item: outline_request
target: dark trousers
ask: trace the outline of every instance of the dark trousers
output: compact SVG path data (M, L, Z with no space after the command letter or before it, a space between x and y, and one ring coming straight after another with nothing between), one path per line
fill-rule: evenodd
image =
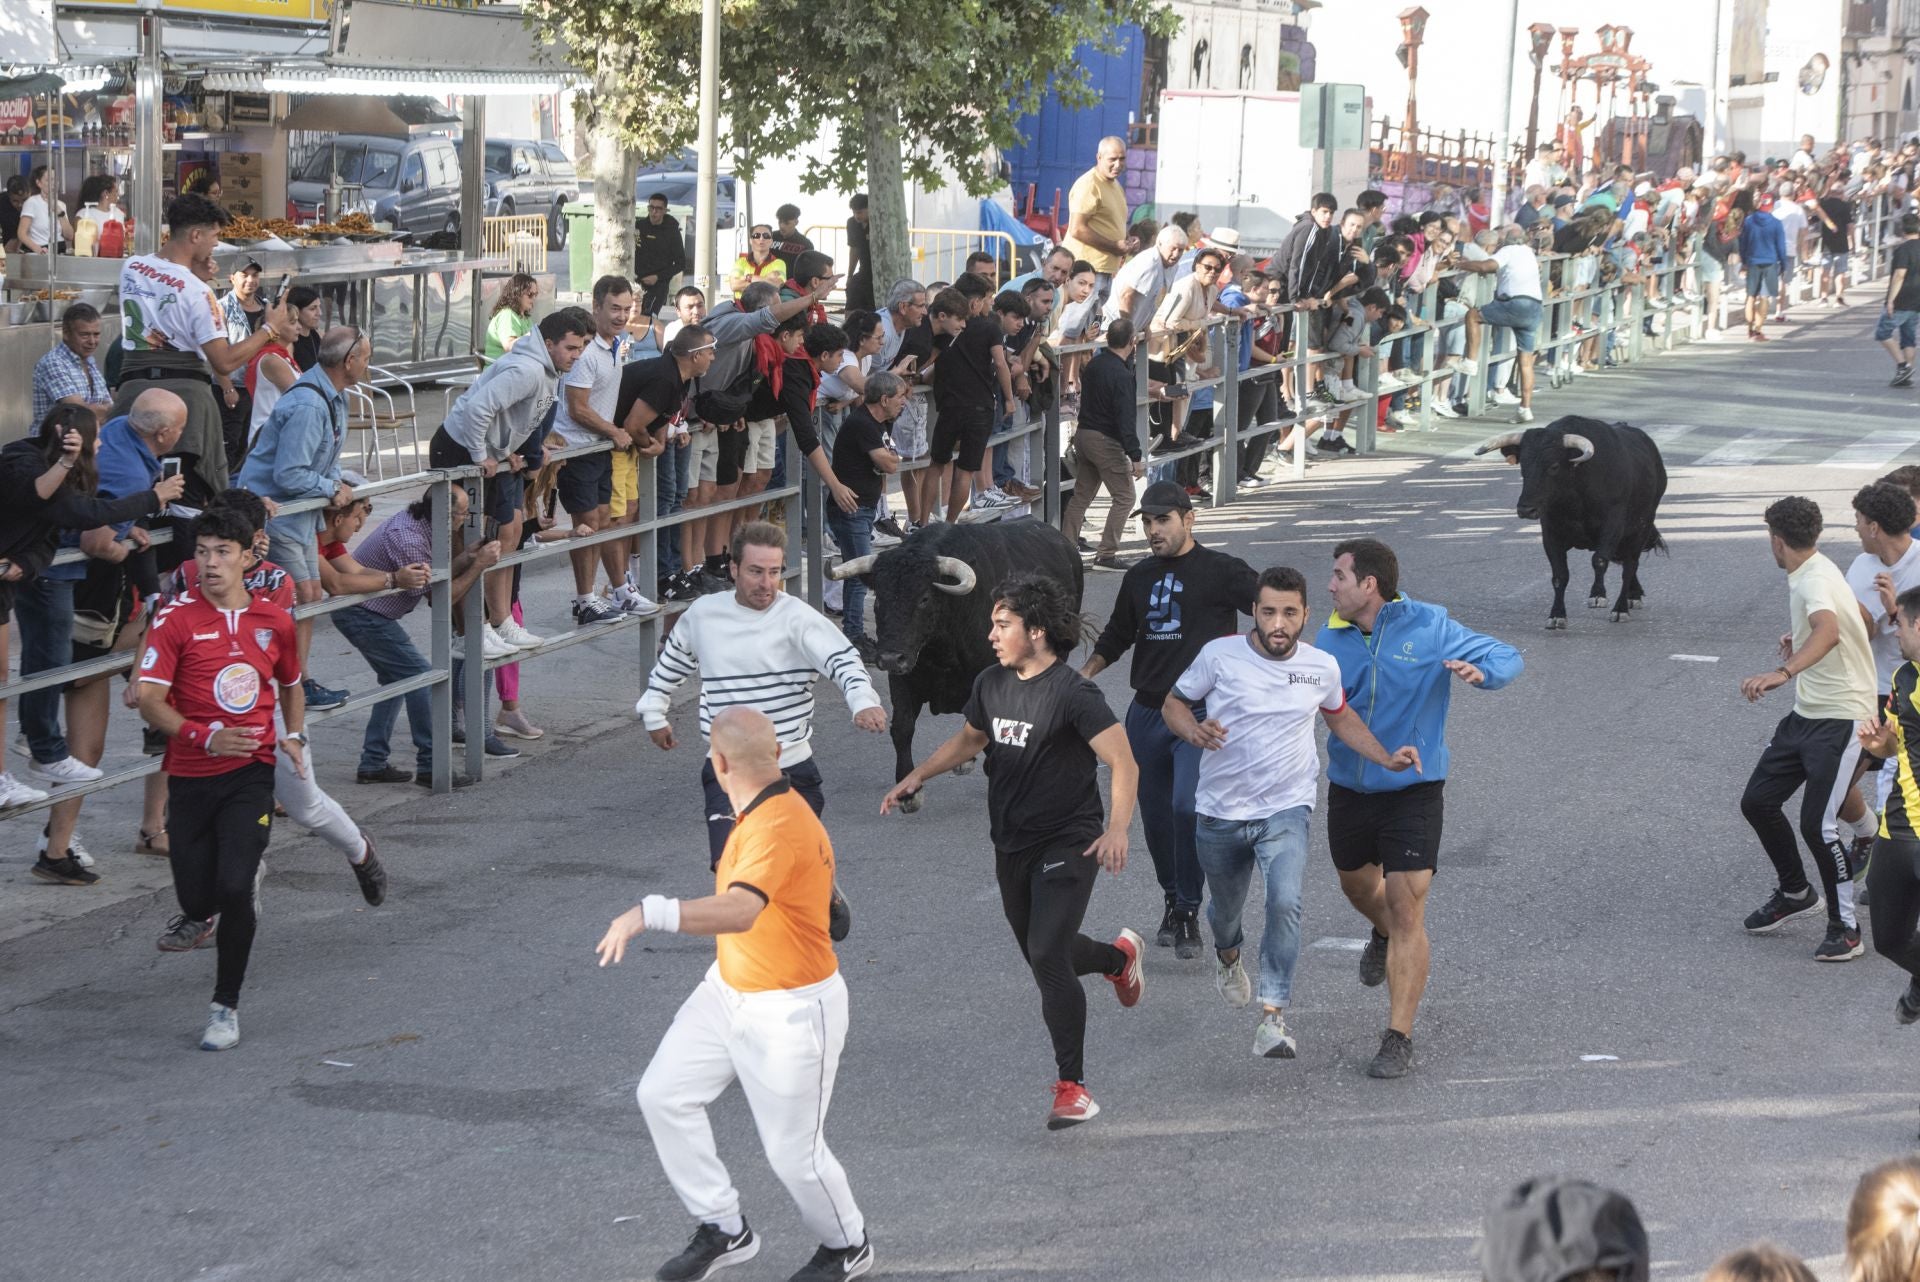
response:
M1191 410L1179 444L1182 448L1212 438L1214 425L1214 407ZM1211 454L1201 453L1187 456L1177 463L1177 478L1185 487L1199 486L1210 471Z
M1150 708L1136 701L1129 705L1125 718L1126 734L1139 771L1138 803L1149 849L1162 890L1173 898L1176 908L1196 911L1202 902L1203 878L1195 847L1196 795L1201 750L1179 738L1166 726L1159 707Z
M1084 1082L1083 1061L1086 1003L1080 976L1117 974L1126 963L1126 955L1111 944L1097 942L1078 932L1098 874L1098 860L1084 854L1092 838L1026 852L996 852L996 873L1006 917L1040 992L1042 1015L1053 1046L1060 1080Z
M222 429L229 471L237 478L243 465L249 444L248 438L253 397L245 387L236 387L237 399L233 406L226 405L224 388L217 393L221 413Z
M710 848L710 868L717 866L734 825L731 801L719 783L709 758L703 758L700 776L705 800L707 826ZM806 800L817 816L823 815L825 806L822 777L815 760L811 757L783 771L794 790Z
M1845 847L1838 834L1838 809L1848 790L1860 750L1852 721L1844 719L1810 719L1790 711L1780 722L1751 775L1741 801L1741 811L1755 831L1776 870L1780 891L1795 896L1803 895L1809 886L1791 827L1781 808L1797 789L1803 789L1799 816L1801 836L1812 854L1826 895L1830 921L1856 924Z
M1882 837L1876 841L1870 866L1872 895L1870 909L1874 950L1920 981L1920 841Z
M212 1001L236 1008L257 927L257 883L269 839L274 802L274 766L251 760L239 768L209 777L169 776L167 832L171 848L169 857L177 899L183 914L202 922L218 914L216 983Z
M1281 418L1278 378L1269 378L1242 385L1238 429L1243 435L1252 427ZM1269 433L1250 440L1243 438L1239 446L1238 477L1244 479L1255 477L1279 433Z
M37 576L15 587L13 609L20 641L20 668L22 678L73 663L74 581ZM46 765L67 758L71 753L61 725L62 688L55 686L23 694L17 699L19 721L34 760Z

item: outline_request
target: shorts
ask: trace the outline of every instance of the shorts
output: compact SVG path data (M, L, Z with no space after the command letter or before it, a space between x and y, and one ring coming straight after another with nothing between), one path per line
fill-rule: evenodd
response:
M1749 264L1746 269L1746 292L1749 297L1766 298L1778 297L1779 290L1781 266L1778 262L1767 264Z
M690 485L703 483L712 485L716 480L716 470L722 434L718 429L703 428L691 432L687 442L689 452L687 467Z
M1337 869L1351 872L1377 863L1385 873L1435 871L1442 830L1444 780L1419 783L1394 792L1364 793L1329 784L1326 821L1330 854Z
M612 455L605 452L567 458L558 473L556 490L563 510L572 516L585 515L610 504L612 493Z
M724 429L719 432L719 449L715 467L715 484L725 487L737 484L745 470L744 463L749 447L748 432L743 429Z
M1724 263L1702 252L1693 260L1699 282L1703 284L1719 284L1724 279L1726 267Z
M269 539L268 558L283 569L297 582L319 581L318 535L322 513L315 510L270 518L265 526Z
M1525 297L1512 297L1493 301L1480 308L1483 322L1507 328L1513 332L1517 349L1525 354L1536 351L1542 308L1541 300Z
M927 425L928 404L924 396L912 396L889 428L889 435L902 460L915 460L925 457L929 451L929 439Z
M943 466L956 460L964 471L975 471L981 467L992 426L992 411L990 406L976 405L957 405L936 412L931 437L930 460L934 466Z
M1836 253L1827 253L1823 255L1822 266L1825 271L1836 276L1842 276L1849 275L1850 261L1850 255L1848 250Z
M11 582L0 582L0 626L6 626L11 622L15 591L15 584Z
M611 500L612 514L616 517L623 516L630 505L639 499L638 455L630 450L616 450L611 456Z
M744 435L745 443L744 455L740 465L740 472L751 474L769 472L774 468L780 420L776 419L748 421Z
M504 463L494 476L484 480L483 514L502 526L510 523L522 509L525 501L526 484L525 473L509 471Z
M1307 346L1310 351L1325 351L1330 341L1335 321L1333 309L1328 307L1318 307L1307 311Z
M1920 311L1905 311L1897 310L1890 313L1883 309L1876 326L1874 337L1876 341L1885 341L1899 331L1901 348L1908 349L1916 347L1916 336L1920 329Z

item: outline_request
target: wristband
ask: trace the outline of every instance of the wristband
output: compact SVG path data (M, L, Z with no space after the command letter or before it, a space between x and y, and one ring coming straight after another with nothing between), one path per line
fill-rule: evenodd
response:
M190 746L202 748L210 753L210 740L214 730L211 725L187 720L176 732L176 736Z
M1783 664L1776 669L1786 679L1791 680L1794 678L1794 674Z
M679 933L681 900L656 894L645 896L642 902L643 921L647 930L662 933Z

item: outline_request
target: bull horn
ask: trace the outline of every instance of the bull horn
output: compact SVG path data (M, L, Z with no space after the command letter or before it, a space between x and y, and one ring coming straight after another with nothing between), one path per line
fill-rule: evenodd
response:
M935 580L934 586L946 593L956 595L966 595L973 591L977 583L977 575L972 567L960 559L949 556L937 556L936 567L939 576ZM952 585L942 580L949 576L956 581Z
M1594 445L1590 439L1581 435L1570 433L1563 433L1563 444L1569 448L1577 449L1581 451L1580 457L1571 460L1575 464L1583 463L1594 457L1596 450Z
M1524 433L1516 432L1510 432L1490 438L1475 448L1473 454L1477 456L1490 452L1518 446L1523 438Z
M847 560L826 569L827 577L834 580L842 580L870 573L873 569L878 557L876 553Z

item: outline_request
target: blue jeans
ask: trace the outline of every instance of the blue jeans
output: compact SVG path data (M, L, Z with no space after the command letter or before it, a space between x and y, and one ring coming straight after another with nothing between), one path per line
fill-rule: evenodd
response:
M431 666L415 647L400 623L356 605L329 615L339 632L363 655L382 686L428 672ZM369 713L358 770L363 773L377 772L388 765L393 728L404 700L416 754L416 773L426 773L432 770L431 693L424 687L374 705Z
M38 576L17 587L13 607L20 640L20 668L22 678L73 663L74 659L72 638L74 581ZM61 761L71 754L61 726L62 690L57 686L22 695L17 699L21 728L26 735L33 759L43 764Z
M768 488L773 489L784 488L788 483L788 433L782 421L776 424L776 445L775 460Z
M1196 813L1195 805L1201 750L1178 737L1166 726L1159 708L1150 708L1136 701L1128 705L1125 717L1126 734L1139 771L1138 802L1149 850L1162 891L1173 897L1176 909L1197 910L1202 900L1204 883L1195 848Z
M1256 866L1265 880L1265 921L1261 940L1257 998L1264 1006L1286 1007L1299 950L1300 890L1307 855L1310 807L1299 806L1256 820L1228 820L1200 814L1196 826L1197 855L1211 893L1207 917L1218 953L1240 948L1244 937L1241 918Z
M658 516L663 518L682 511L686 492L691 451L687 441L674 441L656 459L656 503ZM658 532L657 539L657 574L661 581L681 570L679 527L671 527Z
M872 529L876 516L876 507L869 505L860 506L850 513L843 511L830 497L826 503L825 521L843 560L869 555L872 550ZM862 579L856 576L844 581L842 630L849 639L856 639L865 637L864 618L864 605L867 589Z

